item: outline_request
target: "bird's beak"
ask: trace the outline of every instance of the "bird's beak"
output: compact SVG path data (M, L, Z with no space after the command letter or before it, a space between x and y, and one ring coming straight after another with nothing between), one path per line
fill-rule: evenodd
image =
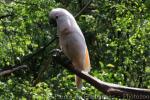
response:
M55 19L54 21L54 19L49 17L49 22L50 26L55 27L57 27L57 23Z

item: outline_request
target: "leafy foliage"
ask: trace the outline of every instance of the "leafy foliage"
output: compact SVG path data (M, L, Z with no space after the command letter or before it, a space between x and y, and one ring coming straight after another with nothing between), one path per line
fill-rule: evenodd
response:
M44 48L44 52L40 52L33 57L32 54L33 54L49 42L56 34L56 29L48 24L48 13L52 8L61 7L68 9L73 15L77 14L86 4L88 1L84 0L20 0L1 0L0 3L0 68L8 68L25 63L29 66L29 70L23 70L13 73L9 76L5 76L1 77L0 86L0 99L37 99L41 100L46 99L68 99L72 98L76 99L89 98L109 98L89 84L85 82L84 85L85 86L83 90L77 90L75 86L74 79L74 75L63 68L52 60L50 51L53 49L58 48L58 41L54 42L45 49ZM91 74L96 77L104 81L133 87L146 88L150 88L150 27L149 0L94 0L91 4L77 19L77 21L84 34L89 50L92 67ZM43 67L44 66L48 66L47 70L44 73L40 82L35 86L32 85L33 80L35 80L38 74ZM47 62L45 62L49 57L48 65Z

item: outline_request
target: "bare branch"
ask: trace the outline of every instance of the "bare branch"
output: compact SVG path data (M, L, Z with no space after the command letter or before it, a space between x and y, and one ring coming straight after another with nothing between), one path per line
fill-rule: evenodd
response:
M100 91L109 96L121 98L134 99L140 99L149 100L150 98L150 89L145 89L137 88L122 86L115 84L113 84L105 82L102 81L84 72L79 71L75 69L71 63L72 62L67 62L62 59L60 59L60 54L57 58L57 56L55 56L56 61L64 67L70 71L74 73L80 77L85 80ZM67 63L64 63L65 62Z
M27 68L27 65L23 65L10 69L0 71L0 76L4 76L3 75L14 73L12 72L25 68Z

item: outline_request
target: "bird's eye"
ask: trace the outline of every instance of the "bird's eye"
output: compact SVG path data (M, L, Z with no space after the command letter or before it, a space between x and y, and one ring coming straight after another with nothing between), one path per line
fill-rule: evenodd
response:
M58 19L58 16L56 16L56 19Z

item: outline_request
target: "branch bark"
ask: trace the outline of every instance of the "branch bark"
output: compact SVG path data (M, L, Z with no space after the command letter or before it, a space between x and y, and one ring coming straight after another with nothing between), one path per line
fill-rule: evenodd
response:
M5 74L10 74L18 70L25 68L27 68L27 65L22 65L14 68L1 71L0 72L0 76L7 75Z
M145 89L137 88L122 86L116 84L112 84L110 83L104 82L88 74L87 73L76 70L70 62L67 62L61 59L60 60L60 55L59 57L55 56L56 61L64 67L70 71L74 73L80 77L85 80L100 91L109 96L127 99L137 99L150 100L150 89ZM65 62L67 63L64 63Z

